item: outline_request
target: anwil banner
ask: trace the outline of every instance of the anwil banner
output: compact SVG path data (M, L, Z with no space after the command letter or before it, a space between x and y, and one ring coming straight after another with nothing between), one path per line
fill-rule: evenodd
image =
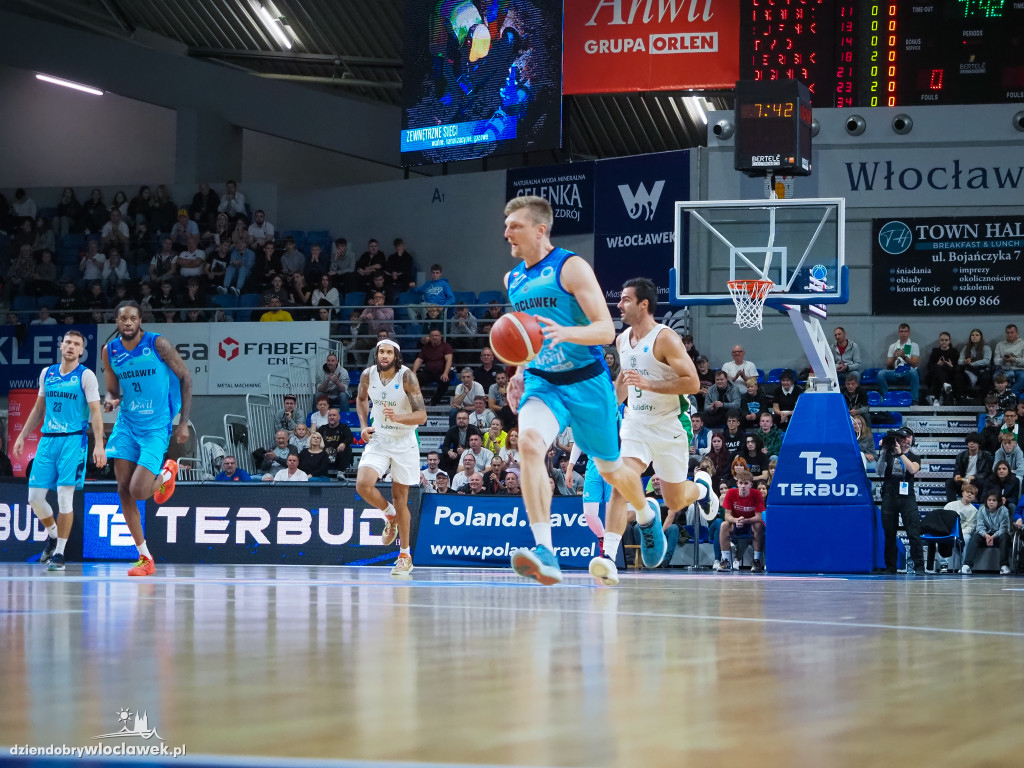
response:
M563 94L575 94L716 88L733 88L739 77L739 0L565 0L563 30Z

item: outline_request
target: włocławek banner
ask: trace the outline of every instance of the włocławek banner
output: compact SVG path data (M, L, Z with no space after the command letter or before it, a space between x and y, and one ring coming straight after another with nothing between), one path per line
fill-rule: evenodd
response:
M563 93L571 94L724 88L733 88L739 77L739 0L565 0L563 30Z

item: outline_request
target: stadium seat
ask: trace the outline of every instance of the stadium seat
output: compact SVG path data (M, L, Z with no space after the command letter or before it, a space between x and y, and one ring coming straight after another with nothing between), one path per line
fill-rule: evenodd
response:
M306 232L305 236L306 242L314 242L331 241L331 235L329 230L312 230Z
M781 374L786 369L782 368L773 368L768 372L767 377L767 382L772 383L779 383Z
M58 245L58 249L73 249L76 251L84 247L85 241L84 235L80 234L68 234L61 237Z
M340 421L345 424L351 427L359 427L360 425L358 414L350 411L340 413Z
M406 291L396 295L394 299L395 305L403 305L419 303L421 300L420 294L414 291Z
M136 265L134 270L134 274L135 278L141 281L147 277L149 266L149 262L141 264Z
M912 398L910 391L890 391L882 398L881 405L884 407L896 408L901 407L908 407L914 404Z
M757 368L757 380L760 385L766 381L766 374L763 369Z
M355 308L363 308L366 304L366 295L364 291L348 292L343 296L342 304L344 307Z
M882 402L882 397L880 393L872 390L867 392L867 402L870 407L876 407L881 406Z
M868 368L863 371L860 378L861 384L877 384L878 380L879 368Z
M456 304L463 303L469 305L473 305L477 303L477 297L476 293L469 291L455 291L454 294Z
M238 305L238 296L232 293L223 295L218 294L213 297L212 301L214 305L223 308L228 319L233 320L235 315L231 310L235 309Z
M505 299L504 295L501 291L493 290L479 292L477 299L477 303L482 304L488 304L492 301L497 301L503 304L505 303Z
M14 297L11 306L11 310L15 312L34 312L37 308L37 299L33 296L18 295Z
M41 307L45 306L52 310L55 306L58 300L58 297L53 295L47 295L38 297L36 306Z

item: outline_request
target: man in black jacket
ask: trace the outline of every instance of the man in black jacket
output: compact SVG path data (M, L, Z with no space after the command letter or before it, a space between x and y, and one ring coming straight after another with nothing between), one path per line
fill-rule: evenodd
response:
M906 428L902 428L887 435L879 452L876 465L878 474L883 478L881 496L881 519L884 532L884 545L885 573L895 574L897 562L898 525L901 518L910 543L910 554L917 574L923 575L925 571L922 543L920 535L921 523L914 486L915 478L921 467L920 459L912 450L913 432Z
M451 475L455 474L459 468L462 454L469 446L469 438L474 435L483 437L482 433L475 427L469 424L469 414L465 411L459 411L456 415L456 424L448 430L439 449L441 458L440 466Z
M960 495L962 483L968 482L978 488L984 489L992 475L993 467L993 456L990 452L980 449L983 437L979 434L967 435L966 442L967 448L958 455L955 461L954 477L946 481L947 502L956 500Z
M323 438L325 451L331 456L334 468L339 472L343 472L352 465L354 458L352 448L353 433L348 425L340 421L340 411L336 408L331 408L328 413L328 423L316 429Z

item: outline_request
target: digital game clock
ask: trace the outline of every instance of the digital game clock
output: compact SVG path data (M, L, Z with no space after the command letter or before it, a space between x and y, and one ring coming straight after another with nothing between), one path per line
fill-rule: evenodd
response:
M812 115L809 89L797 80L775 80L771 81L738 81L735 90L735 169L751 175L764 175L775 172L790 175L809 175L811 171L811 127Z

